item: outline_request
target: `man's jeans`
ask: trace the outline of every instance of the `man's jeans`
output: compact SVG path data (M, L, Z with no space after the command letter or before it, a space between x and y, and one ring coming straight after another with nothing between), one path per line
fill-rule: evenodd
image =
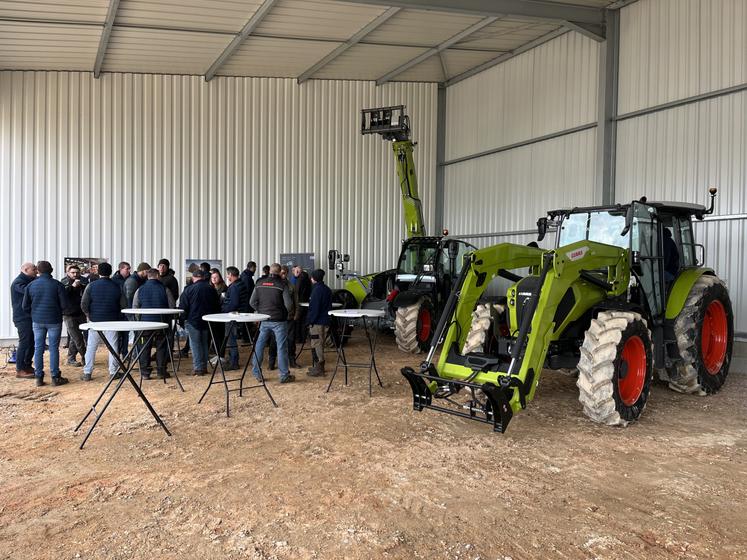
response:
M200 330L188 323L186 327L189 337L190 345L193 358L193 367L194 371L206 371L207 367L208 353L209 349L210 333L208 329Z
M100 333L89 329L85 359L85 363L83 371L85 375L91 375L93 371L96 352L100 343L102 342ZM115 331L104 331L104 335L116 352L118 349L119 333ZM109 375L115 375L119 369L119 365L115 357L107 350L109 361Z
M33 323L33 330L35 343L34 360L35 376L42 379L44 375L44 363L43 359L46 340L48 335L50 370L51 377L58 377L61 375L59 367L59 346L62 328L62 323L52 324Z
M260 365L264 357L264 348L271 334L274 333L277 346L278 362L280 373L280 380L286 379L289 374L289 364L287 346L287 321L281 321L274 322L268 321L263 321L260 326L259 335L255 345L255 350L253 362L253 373L256 378L260 380Z
M34 333L31 319L28 320L15 322L19 340L17 349L16 360L16 368L17 372L25 370L31 370L35 347L34 342Z

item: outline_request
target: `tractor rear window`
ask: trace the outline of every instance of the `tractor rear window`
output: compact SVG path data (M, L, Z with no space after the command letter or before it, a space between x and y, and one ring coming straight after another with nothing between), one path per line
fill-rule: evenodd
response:
M580 213L571 214L563 220L559 237L559 247L582 240L587 240L625 248L629 248L629 233L624 236L620 235L625 226L625 216L611 213L607 211Z
M409 243L402 252L397 271L398 274L419 274L434 275L437 263L436 257L438 251L437 246L420 243Z

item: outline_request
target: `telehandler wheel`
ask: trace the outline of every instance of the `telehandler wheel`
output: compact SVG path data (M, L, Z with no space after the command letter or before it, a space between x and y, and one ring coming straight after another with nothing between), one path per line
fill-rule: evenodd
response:
M670 388L679 392L699 394L703 395L716 393L723 385L729 372L733 342L733 311L728 291L723 282L717 276L705 275L700 277L692 287L682 310L675 321L675 333L682 361L667 371Z
M476 306L472 314L472 320L469 333L466 338L462 353L464 355L474 352L483 352L485 341L491 325L491 313L490 304L481 304Z
M428 350L436 325L434 309L431 301L427 298L423 298L413 305L397 308L395 319L395 335L397 344L400 350L411 353L417 353Z
M653 375L653 360L651 335L645 320L638 313L625 311L602 311L592 322L586 333L578 366L579 374L577 381L579 396L585 414L595 422L624 426L641 415L648 399Z

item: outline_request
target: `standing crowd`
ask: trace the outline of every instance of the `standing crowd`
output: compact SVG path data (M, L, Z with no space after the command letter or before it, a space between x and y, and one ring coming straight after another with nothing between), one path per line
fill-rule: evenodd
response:
M130 263L121 262L114 274L110 263L101 263L84 278L78 265L69 265L61 281L55 280L50 262L25 263L11 285L12 317L18 333L16 377L34 379L37 386L45 385L44 352L49 347L49 370L52 386L64 385L69 381L61 375L59 350L63 322L67 331L67 365L82 368L81 381L91 381L96 352L102 341L111 348L108 363L109 376L122 374L116 353L122 358L139 353L139 366L144 380L151 377L152 350L155 345L156 377L166 379L169 354L174 347L173 331L159 332L147 344L137 340L130 350L130 332L88 329L85 336L80 327L86 323L122 321L136 317L135 309L180 309L179 322L189 335L181 355L192 353L193 375L207 375L211 343L215 354L212 360L224 360L228 350L227 370L239 369L238 336L247 343L252 335L246 323L208 323L203 317L217 313L259 313L269 316L259 326L254 347L253 374L259 379L265 346L269 348L269 369L279 368L281 384L295 381L289 369L300 367L296 361L297 344L304 344L308 331L312 353L312 365L306 373L311 376L325 375L323 347L330 323L329 311L332 307L332 292L324 283L325 272L321 268L308 273L299 266L289 268L276 263L263 268L263 275L255 281L256 263L251 260L243 271L233 266L227 267L225 281L220 271L203 262L191 275L191 281L182 292L168 259L161 259L156 269L142 261L133 274ZM172 315L142 314L140 320L170 322ZM126 315L122 310L134 310Z

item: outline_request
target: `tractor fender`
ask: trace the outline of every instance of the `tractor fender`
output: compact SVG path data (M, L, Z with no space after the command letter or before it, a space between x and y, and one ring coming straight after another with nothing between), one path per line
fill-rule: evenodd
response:
M666 304L666 319L671 320L675 320L682 310L689 294L696 281L703 275L714 275L715 273L713 269L702 267L690 267L682 270L676 278L669 291Z
M424 296L430 294L430 290L414 290L410 289L398 293L396 297L392 300L391 304L394 309L411 306L415 304Z

